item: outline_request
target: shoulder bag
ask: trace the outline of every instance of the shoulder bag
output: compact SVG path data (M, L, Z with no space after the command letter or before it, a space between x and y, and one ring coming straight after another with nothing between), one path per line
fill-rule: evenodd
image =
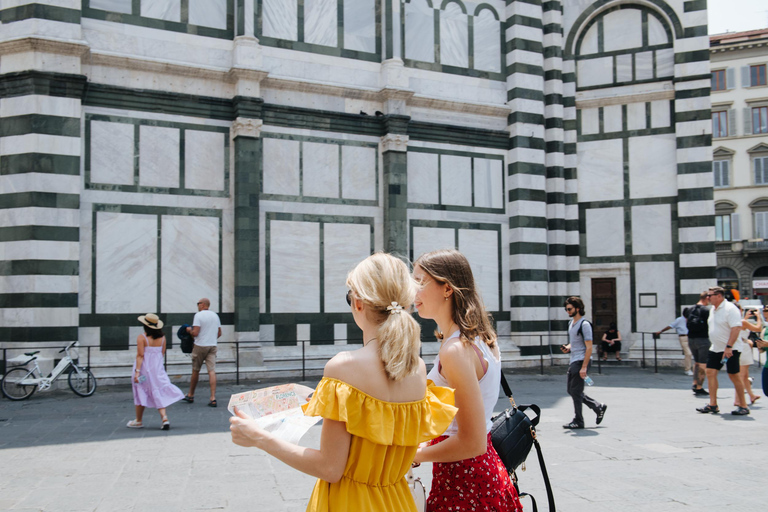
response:
M415 477L411 468L406 475L406 479L410 490L416 504L417 512L426 512L426 494L424 486L419 477Z
M501 375L501 385L512 406L492 419L493 423L491 428L492 444L517 487L517 477L515 471L522 463L523 471L526 469L524 463L533 445L536 447L539 462L546 488L550 512L556 511L554 498L540 445L537 439L535 428L539 421L541 412L540 408L534 404L517 406L502 370ZM520 496L531 496L534 512L538 510L534 497L527 493L519 493ZM523 412L530 409L535 412L536 416L532 419Z

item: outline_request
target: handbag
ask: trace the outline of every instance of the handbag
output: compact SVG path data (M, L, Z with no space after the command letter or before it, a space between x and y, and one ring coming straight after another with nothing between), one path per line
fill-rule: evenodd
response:
M406 479L410 490L415 502L417 511L422 512L426 512L426 494L424 486L419 477L415 477L411 468L406 475Z
M540 445L537 439L535 427L539 424L541 409L535 404L517 406L510 388L502 370L500 379L502 387L512 406L492 419L491 436L493 446L517 488L517 476L515 471L520 465L525 472L525 461L533 445L536 447L539 463L546 488L550 512L556 511L554 498ZM519 496L531 496L533 511L537 512L537 505L534 497L527 493L518 492ZM535 413L535 417L531 418L523 411L530 410Z

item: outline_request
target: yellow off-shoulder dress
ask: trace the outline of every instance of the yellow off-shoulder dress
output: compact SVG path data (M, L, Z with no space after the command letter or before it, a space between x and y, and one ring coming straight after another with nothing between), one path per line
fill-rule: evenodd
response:
M418 401L398 403L379 400L340 380L324 377L318 385L311 401L303 406L305 415L321 417L346 423L346 429L352 436L347 463L341 481L332 484L322 480L317 480L306 511L353 512L417 511L405 478L420 443L437 437L449 426L456 413L453 389L433 386L428 387L424 398Z

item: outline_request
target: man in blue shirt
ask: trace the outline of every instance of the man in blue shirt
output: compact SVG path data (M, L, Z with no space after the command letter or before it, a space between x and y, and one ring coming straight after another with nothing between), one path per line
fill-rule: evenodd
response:
M684 355L684 369L686 375L693 376L692 365L692 354L689 345L686 313L689 311L687 307L683 314L678 317L666 327L654 334L657 336L666 331L671 329L675 329ZM694 386L697 384L694 378Z
M596 424L600 424L604 417L607 405L601 404L584 393L584 386L591 360L593 338L592 325L583 318L585 311L583 302L579 297L572 296L565 300L565 310L571 318L568 328L569 343L561 347L563 353L571 353L567 376L567 391L573 400L575 414L574 419L562 427L568 429L584 429L584 420L582 414L582 404L585 404L596 413Z

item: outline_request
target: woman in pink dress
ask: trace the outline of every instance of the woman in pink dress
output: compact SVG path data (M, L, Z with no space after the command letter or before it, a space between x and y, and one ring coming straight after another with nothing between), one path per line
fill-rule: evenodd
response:
M181 400L184 395L180 389L171 383L164 367L164 357L166 348L165 337L162 330L163 323L158 316L152 313L137 317L144 326L144 333L137 336L137 357L133 368L132 383L134 401L136 412L136 418L128 422L127 427L132 428L143 428L142 420L145 407L156 408L161 415L162 423L161 430L170 430L170 425L166 412L166 407Z

